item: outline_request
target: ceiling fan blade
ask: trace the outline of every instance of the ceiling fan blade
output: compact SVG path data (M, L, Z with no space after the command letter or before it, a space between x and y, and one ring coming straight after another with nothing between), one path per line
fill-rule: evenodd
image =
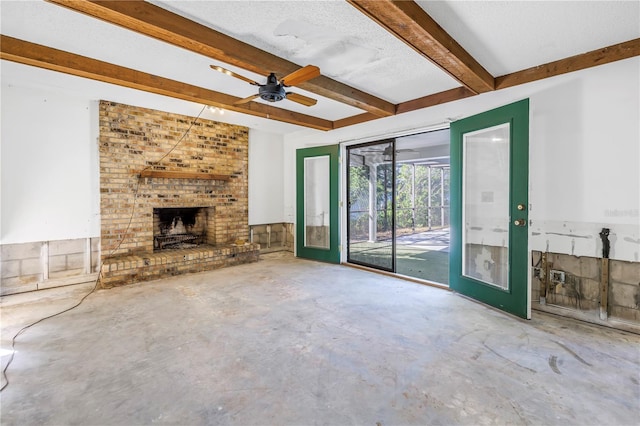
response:
M238 74L219 66L215 65L210 65L211 68L222 73L239 79L249 83L253 85L258 85L260 84L256 82L247 77L241 76L243 75Z
M289 86L293 86L314 78L320 76L320 69L316 66L308 65L282 78L280 82L284 85Z
M255 94L250 96L239 100L233 103L236 105L247 103L260 96L258 95L260 94Z
M287 92L286 95L286 99L301 104L305 106L312 106L316 104L318 100L308 97L295 93L291 92Z

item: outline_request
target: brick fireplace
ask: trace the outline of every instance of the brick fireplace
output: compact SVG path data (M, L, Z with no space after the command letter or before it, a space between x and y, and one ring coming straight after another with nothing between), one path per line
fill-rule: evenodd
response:
M259 245L249 243L248 209L248 128L190 117L105 101L100 101L100 163L102 286L107 287L184 273L208 270L258 260Z

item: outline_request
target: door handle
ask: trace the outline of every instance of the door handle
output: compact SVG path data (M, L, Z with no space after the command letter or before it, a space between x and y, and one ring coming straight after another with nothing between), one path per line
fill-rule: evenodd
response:
M517 219L514 221L514 225L516 226L520 226L522 227L526 226L526 220L524 219Z

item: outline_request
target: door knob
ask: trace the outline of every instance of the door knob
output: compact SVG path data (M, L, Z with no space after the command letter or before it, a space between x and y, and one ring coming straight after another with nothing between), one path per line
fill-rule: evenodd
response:
M517 226L526 226L526 221L523 219L517 219L514 221L514 225Z

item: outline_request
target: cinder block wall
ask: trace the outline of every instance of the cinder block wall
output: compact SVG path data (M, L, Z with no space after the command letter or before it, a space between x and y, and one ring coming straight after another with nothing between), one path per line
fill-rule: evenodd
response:
M602 276L602 259L588 256L579 257L565 254L553 253L547 253L547 260L550 264L550 270L564 272L564 281L550 279L547 287L546 306L556 306L579 312L595 320L599 317L601 276ZM640 262L632 262L609 259L609 278L607 304L608 316L613 319L631 322L640 325ZM538 304L540 298L541 282L536 267L540 265L541 251L532 251L532 257L534 268L534 275L532 281L532 299L534 307L545 308Z
M215 237L207 240L217 245L231 244L238 239L248 240L248 128L201 119L195 120L191 117L105 101L100 101L100 128L101 247L103 259L120 255L139 255L153 252L153 207L209 207L215 210ZM139 178L139 173L144 169L180 172L230 175L229 181L199 179Z
M273 251L293 251L294 244L293 223L272 223L273 224L250 225L250 238L252 242L260 244L261 250L262 253Z
M19 293L92 281L97 278L99 258L99 238L82 238L77 239L8 244L0 245L0 295Z

